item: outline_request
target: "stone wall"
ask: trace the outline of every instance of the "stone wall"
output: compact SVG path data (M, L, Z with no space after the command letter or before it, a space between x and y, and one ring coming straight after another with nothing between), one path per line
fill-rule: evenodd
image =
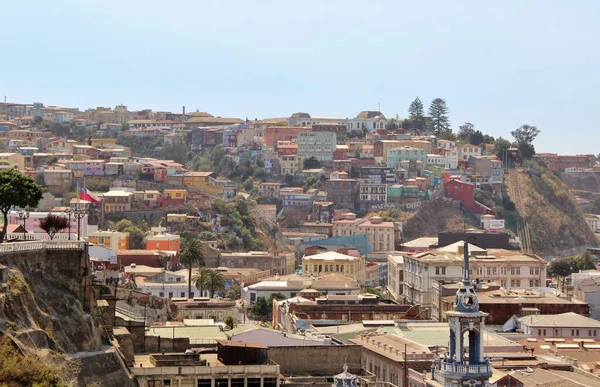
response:
M309 374L315 376L332 376L341 373L343 364L347 364L349 368L349 372L355 374L361 374L361 352L362 346L358 345L333 345L329 346L303 346L269 347L268 358L280 366L280 372L285 375L296 375Z

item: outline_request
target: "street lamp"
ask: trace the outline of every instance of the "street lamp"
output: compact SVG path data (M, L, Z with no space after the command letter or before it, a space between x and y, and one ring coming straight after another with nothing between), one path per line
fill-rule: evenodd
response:
M64 211L67 214L68 218L68 240L71 240L71 217L74 213L74 212L73 208L69 207Z
M26 220L30 217L30 213L28 210L24 209L18 212L18 216L20 220L23 220L23 239L25 239L26 227Z
M81 240L80 231L80 220L87 215L88 211L84 208L81 208L78 203L75 209L73 209L73 215L77 220L77 232L78 240Z

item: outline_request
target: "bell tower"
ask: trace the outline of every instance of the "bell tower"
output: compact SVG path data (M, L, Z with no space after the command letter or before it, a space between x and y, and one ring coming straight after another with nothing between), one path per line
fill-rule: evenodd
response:
M444 378L444 387L483 387L488 385L488 380L492 374L491 364L488 359L484 356L483 333L485 319L488 313L480 312L474 286L470 278L468 243L464 242L463 252L464 256L464 270L463 279L455 298L454 311L446 312L450 329L449 348L445 358L441 363L440 375Z

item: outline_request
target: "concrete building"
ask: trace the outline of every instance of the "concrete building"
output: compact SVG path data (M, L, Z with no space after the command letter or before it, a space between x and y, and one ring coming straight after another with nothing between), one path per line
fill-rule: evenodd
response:
M427 347L412 341L397 336L392 334L360 334L356 338L348 340L352 343L362 346L362 361L364 369L375 376L375 385L378 381L398 386L409 387L406 382L407 377L406 372L410 369L423 372L430 370L434 359L434 354Z
M481 147L479 146L468 144L461 144L457 146L459 160L464 161L468 161L470 156L471 157L480 157L481 155Z
M335 151L337 143L336 137L336 133L332 132L302 132L298 134L297 141L298 146L297 153L300 158L307 159L313 157L322 162L333 162L333 152Z
M540 257L532 254L525 254L518 251L499 249L483 249L469 244L471 277L482 282L497 282L503 287L511 289L535 289L545 286L546 270L546 261ZM463 249L464 242L458 242L447 246L410 256L405 256L405 296L407 301L420 304L424 306L431 306L433 281L458 281L461 270Z
M146 250L157 250L175 252L178 254L180 251L180 243L181 245L180 235L171 234L165 233L158 233L160 234L153 235L146 237Z
M130 237L129 232L107 231L95 231L88 234L88 242L98 245L103 246L115 252L122 250L128 250Z
M73 172L68 169L64 169L46 168L43 175L44 177L44 184L49 192L56 195L71 191L73 184Z
M539 153L534 155L534 159L541 161L548 166L551 170L561 171L567 168L591 168L595 166L594 155L589 154L587 155L560 155L553 153Z
M374 208L384 208L385 204L387 204L387 183L379 183L369 180L365 180L361 179L359 182L359 210L367 212Z
M415 161L420 162L424 165L427 164L427 155L424 149L413 148L405 146L405 147L389 149L387 153L386 161L386 165L391 168L396 169L401 161Z
M396 301L403 301L404 283L404 256L397 254L389 254L388 257L388 277L387 290L392 299Z
M391 251L395 250L395 243L394 226L393 222L385 222L379 217L373 217L369 219L365 218L356 218L356 214L352 213L346 213L343 219L339 220L333 221L333 227L332 231L334 237L358 235L366 235L368 239L371 251Z
M279 199L280 195L280 191L282 184L274 182L263 182L259 184L258 191L258 195L262 198L273 199Z
M328 200L333 202L336 208L348 208L353 210L356 206L359 193L359 184L357 179L331 179L326 182L326 189L328 196Z
M346 124L347 118L343 117L316 116L312 116L308 113L302 112L298 112L291 115L287 120L288 125L293 126L300 126L304 127L308 126L324 124Z
M458 168L458 152L456 148L452 148L448 149L444 149L443 151L444 161L444 167L447 169L454 170Z
M583 316L572 312L554 315L531 315L523 317L517 319L517 327L524 333L533 337L546 338L550 337L563 338L596 338L600 337L600 321Z
M365 278L365 260L359 255L349 255L331 251L303 257L302 260L303 275L311 275L318 276L330 273L336 273L351 277L357 280L360 284L364 284Z
M288 141L297 140L299 133L306 133L311 131L311 127L301 126L271 126L264 129L264 142L268 147L275 150L279 141Z
M132 205L132 201L134 194L131 192L114 190L101 194L103 200L101 205L104 207L104 212L107 214L124 212L125 211L131 211Z

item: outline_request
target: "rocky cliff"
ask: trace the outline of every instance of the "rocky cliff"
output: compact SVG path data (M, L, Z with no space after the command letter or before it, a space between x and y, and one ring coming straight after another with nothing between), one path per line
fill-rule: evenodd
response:
M57 376L65 385L86 385L76 381L82 370L81 364L86 364L86 381L100 381L99 385L109 385L101 383L103 377L101 368L96 372L83 360L90 352L95 354L108 348L103 345L97 323L92 314L92 295L91 282L88 271L89 260L85 244L76 242L62 243L25 242L0 245L0 268L4 282L0 294L0 333L5 341L9 337L18 350L14 355L14 359L22 359L13 369L14 373L19 374L18 364L27 364L23 359L30 359L41 367L45 367L43 374L48 374L49 381ZM120 369L125 382L127 384L128 378L124 369ZM21 378L15 385L28 385ZM0 358L0 370L6 365ZM30 384L40 381L30 380ZM115 357L114 352L108 357ZM114 363L115 359L107 361Z

